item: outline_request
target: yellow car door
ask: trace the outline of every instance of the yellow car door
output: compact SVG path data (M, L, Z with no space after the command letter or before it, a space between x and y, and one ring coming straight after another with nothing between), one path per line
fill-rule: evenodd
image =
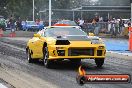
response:
M42 58L43 56L43 42L40 38L36 37L35 36L32 40L31 44L32 42L31 46L32 44L32 48L33 56L32 58Z

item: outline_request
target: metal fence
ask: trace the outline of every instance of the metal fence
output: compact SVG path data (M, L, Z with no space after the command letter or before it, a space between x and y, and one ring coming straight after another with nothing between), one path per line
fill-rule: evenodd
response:
M83 27L83 31L85 31L87 33L91 32L95 34L96 35L102 34L106 34L110 36L117 36L128 37L129 36L128 33L129 33L128 30L128 26L122 27L119 26L119 24L105 22L98 22L98 29L95 28L97 27L93 27L95 26L91 23L84 23ZM112 25L114 24L114 26Z

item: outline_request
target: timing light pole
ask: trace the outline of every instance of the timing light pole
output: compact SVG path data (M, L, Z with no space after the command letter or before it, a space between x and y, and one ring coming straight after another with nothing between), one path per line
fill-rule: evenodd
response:
M49 26L51 26L51 0L49 0Z
M33 1L33 22L34 20L34 0Z

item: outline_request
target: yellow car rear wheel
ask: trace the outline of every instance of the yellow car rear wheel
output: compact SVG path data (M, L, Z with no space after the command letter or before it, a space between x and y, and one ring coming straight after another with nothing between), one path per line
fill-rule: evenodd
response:
M29 63L35 62L34 61L31 56L30 50L28 48L27 54L27 58Z

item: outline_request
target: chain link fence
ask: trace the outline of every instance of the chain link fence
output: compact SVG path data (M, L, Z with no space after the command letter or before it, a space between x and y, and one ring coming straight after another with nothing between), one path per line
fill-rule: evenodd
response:
M112 23L106 22L96 22L98 23L98 27L93 25L92 23L84 23L83 27L83 31L85 31L87 33L93 33L98 36L99 35L105 35L119 37L119 36L122 37L127 37L128 39L129 35L128 26L126 26L120 27L119 24Z
M102 33L107 33L108 29L108 22L98 22L99 26L98 24L99 28L99 32ZM86 33L91 32L95 33L94 32L95 28L93 24L91 23L84 23L83 28L83 29Z
M118 26L110 27L108 26L112 25L110 26L114 25L111 23L110 25L108 22L108 14L105 12L101 12L97 14L100 15L103 17L103 21L101 22L97 22L98 24L98 28L93 25L92 22L92 21L95 16L94 14L96 14L96 12L88 12L74 11L76 12L69 10L65 10L65 8L63 12L62 9L60 12L59 9L57 10L52 10L52 25L56 23L59 20L75 20L73 21L77 22L78 18L82 18L86 21L85 22L83 26L83 30L87 33L91 32L97 35L102 34L106 34L112 36L128 36L128 28L126 27L121 28L118 23ZM40 18L44 21L44 25L47 26L48 26L48 10L46 11L42 13L41 12ZM128 17L130 17L126 15L129 13L120 13L122 14ZM112 12L111 15L115 16L116 18L117 16L114 15L114 12L112 15Z

